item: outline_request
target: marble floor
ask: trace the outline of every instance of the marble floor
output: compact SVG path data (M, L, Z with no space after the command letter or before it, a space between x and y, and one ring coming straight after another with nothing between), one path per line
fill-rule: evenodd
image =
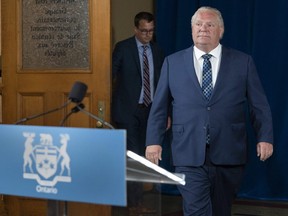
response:
M288 216L288 202L278 202L260 201L240 199L237 199L232 207L232 211L231 216ZM145 193L145 202L147 207L156 209L156 212L152 213L141 213L135 214L135 216L182 216L182 201L181 196L177 195L171 195L156 193ZM113 216L128 216L127 208L115 207L113 210Z
M288 216L288 202L272 201L263 201L249 200L237 199L234 204L232 210L232 216Z

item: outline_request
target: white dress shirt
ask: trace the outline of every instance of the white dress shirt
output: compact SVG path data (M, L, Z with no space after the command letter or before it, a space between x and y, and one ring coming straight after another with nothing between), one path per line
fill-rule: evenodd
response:
M219 70L221 60L222 46L220 43L217 47L210 52L208 53L212 55L212 56L210 59L211 64L212 68L212 77L213 87L214 87L216 82ZM203 60L202 55L206 54L206 53L200 50L195 46L194 47L193 52L194 52L193 56L194 60L194 66L198 80L200 84L201 87L202 85L202 76L203 64L204 58Z

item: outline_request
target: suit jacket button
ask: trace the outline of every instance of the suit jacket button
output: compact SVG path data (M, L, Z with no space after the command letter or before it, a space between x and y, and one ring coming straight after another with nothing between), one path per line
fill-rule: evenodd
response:
M207 110L210 111L211 109L211 107L207 107Z

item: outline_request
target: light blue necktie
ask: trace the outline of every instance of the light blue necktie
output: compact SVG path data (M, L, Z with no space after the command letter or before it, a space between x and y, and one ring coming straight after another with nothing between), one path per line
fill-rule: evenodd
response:
M203 65L203 71L202 86L202 90L204 95L207 100L209 100L212 94L213 89L212 76L212 72L211 63L209 59L213 56L210 54L205 54L202 56L204 60Z

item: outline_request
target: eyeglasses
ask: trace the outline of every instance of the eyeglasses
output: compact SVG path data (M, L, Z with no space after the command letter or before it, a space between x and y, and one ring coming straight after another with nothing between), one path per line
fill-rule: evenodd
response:
M141 34L145 35L149 34L153 34L154 33L154 29L146 30L148 29L138 29L141 33Z

